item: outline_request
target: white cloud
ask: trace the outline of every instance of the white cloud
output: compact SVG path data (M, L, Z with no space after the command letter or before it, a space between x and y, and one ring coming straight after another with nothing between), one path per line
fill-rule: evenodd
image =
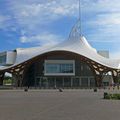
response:
M28 41L29 43L29 39L25 36L21 36L20 39L20 40L22 43L26 43Z
M109 26L120 25L120 13L115 13L117 12L113 13L98 13L100 14L96 15L96 19L95 17L94 20L91 21L90 24L95 25L93 26L97 25L101 25L103 27Z
M119 33L120 29L120 14L118 13L101 13L99 14L98 14L94 20L92 18L92 20L87 22L88 26L92 26L95 31L91 34L88 35L91 40L97 42L113 42L115 43L120 42L120 31Z
M46 2L41 2L43 1L38 2L40 0L36 0L37 2L30 2L26 1L26 2L23 0L19 1L10 1L10 3L9 4L13 7L11 8L14 13L15 17L19 24L28 27L34 24L34 26L40 24L44 24L52 22L59 19L60 18L64 16L72 16L72 17L77 15L78 14L77 10L78 12L78 7L76 3L77 2L74 2L78 0L75 0L73 3L73 0L68 0L70 1L66 0L51 0L53 1L49 0L50 1L46 0Z
M12 18L11 17L6 15L0 15L0 29L3 29L4 30L10 26L11 26L8 21Z
M110 58L119 59L120 59L120 51L119 53L120 50L116 52L111 53L113 52L110 53Z
M16 20L16 26L19 27L21 32L22 36L20 39L20 42L25 43L29 42L27 43L33 42L34 44L39 43L43 44L54 41L54 43L58 42L58 40L64 39L58 35L52 32L52 27L51 29L47 28L51 23L53 23L61 18L66 17L64 16L76 17L78 14L78 5L76 4L78 1L79 0L72 1L74 0L44 0L46 1L41 0L37 0L33 1L33 0L26 1L22 0L19 1L15 0L11 0L13 1L9 1L9 8L12 13L14 17L14 20ZM42 33L52 33L54 34L40 34ZM47 29L45 29L45 25ZM43 43L42 41L43 39Z
M81 0L82 4L82 11L84 12L88 12L92 14L93 13L98 13L101 12L99 13L106 12L120 12L120 8L119 10L120 6L120 1L118 0Z
M39 45L47 45L52 44L53 45L58 43L64 40L62 37L51 33L43 33L43 34L31 36L24 36L26 35L21 36L20 41L23 43L35 43Z
M52 28L44 29L44 25L48 26L60 19L68 16L72 18L77 17L78 15L78 0L26 0L28 1L22 0L13 0L9 1L9 8L13 15L16 22L15 26L17 26L21 29L22 33L20 33L22 37L20 39L22 43L28 43L26 42L37 43L42 43L43 40L43 44L50 42L55 41L59 39L61 40L61 37L52 32ZM120 39L120 33L119 35L120 27L120 1L118 0L81 0L82 4L82 17L83 21L82 22L83 26L83 30L86 32L88 40L90 40L96 42L105 42L103 43L109 42L116 43L120 42L119 37ZM45 34L44 32L48 32L48 34ZM60 35L63 32L61 31ZM42 33L44 33L44 34L40 34Z

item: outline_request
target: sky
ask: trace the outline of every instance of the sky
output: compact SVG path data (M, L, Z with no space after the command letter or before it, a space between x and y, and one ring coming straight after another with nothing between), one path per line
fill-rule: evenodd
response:
M8 50L13 50L17 48L26 48L30 47L46 45L58 43L68 39L68 37L72 28L77 21L79 16L79 1L77 0L0 0L0 52ZM120 4L120 0L81 0L81 22L82 34L88 41L92 46L98 50L108 50L110 53L111 58L120 58Z

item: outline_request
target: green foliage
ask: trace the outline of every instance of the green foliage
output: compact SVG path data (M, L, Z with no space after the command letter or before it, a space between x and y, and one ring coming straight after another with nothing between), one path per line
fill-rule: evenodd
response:
M120 78L118 78L118 82L120 85Z
M12 78L8 76L5 76L4 80L3 81L3 85L11 85L12 83Z
M111 99L116 100L120 100L120 94L116 93L117 94L112 94L104 93L104 99Z

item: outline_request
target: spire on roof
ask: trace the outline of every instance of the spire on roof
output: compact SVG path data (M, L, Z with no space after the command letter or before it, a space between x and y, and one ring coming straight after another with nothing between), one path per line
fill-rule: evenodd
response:
M80 36L82 36L82 32L81 19L81 1L79 0L79 16L80 26L79 30L80 28Z
M77 41L75 40L80 39L81 35L81 31L80 26L81 28L80 20L77 21L77 22L73 27L71 31L69 36L69 40L74 40Z
M79 1L79 17L76 23L73 27L71 31L69 36L69 40L76 40L81 38L82 36L81 22L81 4L80 0Z

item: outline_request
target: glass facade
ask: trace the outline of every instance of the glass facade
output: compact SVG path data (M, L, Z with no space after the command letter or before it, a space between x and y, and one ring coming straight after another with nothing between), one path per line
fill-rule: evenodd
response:
M71 60L66 60L67 58L66 59L58 60L54 58L55 59L44 59L40 61L39 62L34 64L33 67L31 67L29 68L27 76L30 76L26 78L29 80L27 81L32 81L34 80L33 86L36 85L34 86L38 87L42 89L47 88L53 89L51 88L80 88L95 87L95 79L90 69L88 69L88 66L82 62L78 60L70 59ZM82 69L81 67L82 65Z
M74 65L73 61L68 61L68 64L66 59L63 63L63 61L54 61L56 62L52 61L52 63L48 61L45 63L45 75L68 75L72 74L72 76L75 72L74 69Z
M89 87L87 88L91 87L95 87L95 81L94 77L38 77L40 78L36 78L37 80L35 81L39 81L37 85L35 86L42 88L82 88L86 87L84 88Z
M81 78L81 85L84 87L88 87L89 86L88 79L89 78L84 77L86 78Z
M47 63L46 66L46 73L73 73L73 64L53 64Z
M2 55L4 56L0 56L0 64L5 64L6 62L6 55Z
M72 86L75 87L79 87L80 85L80 78L73 78L72 81Z

